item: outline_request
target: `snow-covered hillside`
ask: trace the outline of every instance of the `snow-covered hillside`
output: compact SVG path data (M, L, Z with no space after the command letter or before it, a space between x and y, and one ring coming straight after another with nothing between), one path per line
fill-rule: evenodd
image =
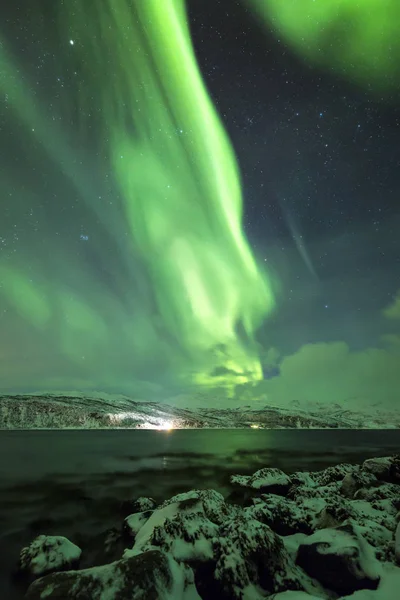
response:
M100 393L91 395L74 392L14 395L0 395L0 428L10 429L15 428L143 428L166 429L191 428L244 428L248 427L273 429L286 428L369 428L395 429L400 428L400 410L396 411L386 409L378 405L363 408L362 411L338 404L332 405L317 403L301 406L295 402L284 407L267 405L260 407L259 403L232 408L227 407L209 408L204 407L190 408L190 399L187 400L187 407L177 407L174 399L170 398L165 403L134 400L125 396Z

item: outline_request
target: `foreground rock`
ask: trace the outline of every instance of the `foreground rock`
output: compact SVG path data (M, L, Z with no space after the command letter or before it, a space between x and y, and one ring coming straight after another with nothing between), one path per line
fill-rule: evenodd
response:
M333 590L339 594L349 594L362 589L377 589L380 579L380 565L375 556L373 549L363 537L359 528L351 520L347 520L344 524L334 528L321 529L302 541L298 550L296 562L311 576L316 578L327 588Z
M80 570L53 573L38 580L30 586L26 598L32 600L39 598L89 600L148 600L259 600L266 598L277 600L398 600L400 595L400 497L399 456L365 461L362 465L343 464L316 472L298 472L289 476L275 468L260 469L252 477L234 476L231 481L239 491L249 492L245 502L231 495L228 501L215 490L194 490L176 495L157 506L152 499L141 498L131 504L135 511L121 523L121 533L126 545L120 558L110 564Z
M19 569L21 573L29 576L36 577L55 571L59 571L65 569L77 566L81 555L81 549L66 538L62 536L54 536L38 535L29 546L21 550Z
M148 600L184 599L186 593L190 591L192 599L200 598L193 587L193 572L183 564L179 564L167 555L157 551L149 551L142 555L120 560L110 564L80 571L71 571L64 573L58 573L41 578L31 585L26 595L26 600L39 600L43 598L51 598L60 600L71 599L103 600L104 598L119 600L141 598Z

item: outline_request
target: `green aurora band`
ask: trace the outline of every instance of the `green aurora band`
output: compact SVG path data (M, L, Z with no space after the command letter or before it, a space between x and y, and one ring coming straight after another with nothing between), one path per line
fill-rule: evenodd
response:
M242 202L240 178L234 152L202 81L192 48L184 2L177 0L148 0L132 3L126 0L96 2L64 1L60 20L80 64L82 87L79 94L81 127L85 132L85 113L99 109L101 137L115 181L121 193L123 219L130 231L130 254L126 246L120 249L127 269L137 270L137 258L142 264L139 289L132 289L132 315L129 321L129 310L118 320L119 330L124 329L125 346L133 368L161 354L178 382L231 387L263 377L254 337L256 330L274 306L271 281L256 263L242 230ZM118 378L106 353L116 329L104 314L104 306L113 315L119 314L118 300L98 281L72 260L59 257L67 281L78 281L77 285L45 281L47 270L42 267L41 286L37 287L40 271L38 265L34 282L22 268L0 265L3 292L9 305L33 327L43 332L55 326L54 314L62 314L57 320L59 352L78 364L82 353L96 358L100 377ZM35 135L101 221L107 224L108 217L96 202L84 177L67 166L71 158L59 132L51 136L39 111L21 81L16 83L15 70L3 51L2 60L14 84L10 99L17 114ZM110 221L108 227L116 245L120 246L118 228ZM49 271L55 273L60 264L55 259Z
M87 78L92 81L100 102L104 132L113 171L121 192L133 242L143 261L155 295L158 312L169 335L177 340L195 368L195 381L199 384L234 379L235 383L262 378L261 366L252 342L255 331L274 304L270 283L257 266L242 231L242 202L239 172L231 145L203 84L191 43L184 2L180 0L149 0L136 2L104 0L101 4L68 2L71 37L85 48L85 62L91 66ZM216 348L221 350L222 364L218 364L217 351L212 359L217 362L209 379L202 367L203 358ZM244 335L238 335L238 323Z
M380 101L382 94L389 96L392 91L398 89L400 52L400 37L398 33L400 18L400 2L396 0L245 0L251 9L260 17L260 21L269 32L272 25L298 53L301 57L326 69L332 70L341 76L367 89L369 93L377 95Z

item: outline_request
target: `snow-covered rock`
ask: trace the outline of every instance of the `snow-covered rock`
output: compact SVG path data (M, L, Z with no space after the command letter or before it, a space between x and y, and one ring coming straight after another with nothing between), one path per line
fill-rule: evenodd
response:
M341 494L349 498L354 498L355 494L359 489L372 486L377 485L378 481L376 477L373 473L367 471L359 470L358 471L348 472L344 477L341 484L340 490Z
M135 513L144 512L150 510L154 510L157 504L155 500L151 498L145 497L140 497L133 501L131 500L125 500L121 502L119 511L122 516L125 517Z
M396 483L400 484L400 456L393 456L391 457L386 457L372 458L365 460L362 466L363 470L373 474L379 479L391 483Z
M350 595L340 598L340 600L398 600L400 587L400 569L390 564L385 563L382 567L382 576L379 584L377 590L367 590L365 589L357 591Z
M288 491L291 485L291 478L278 468L262 468L254 473L252 476L245 476L235 475L231 476L230 480L232 484L242 487L246 487L255 490L266 493L271 493L285 495Z
M220 524L232 513L233 509L225 504L224 496L215 490L191 490L191 491L178 494L160 504L160 508L163 508L172 503L179 503L179 511L194 512L192 511L203 512L206 517L211 521L215 523Z
M397 525L395 535L395 549L394 547L395 557L397 562L400 566L400 521Z
M318 584L305 575L293 562L280 537L267 526L245 515L229 518L220 528L218 537L214 539L213 547L214 561L215 568L208 583L208 594L202 597L209 598L218 598L228 600L257 597L256 593L269 594L287 589L314 591L319 589Z
M260 499L257 499L253 506L244 508L245 513L252 517L269 526L277 533L284 536L296 533L305 533L309 534L313 532L315 528L314 523L315 519L314 515L320 511L325 505L325 501L319 498L314 504L314 511L310 504L312 503L303 503L299 504L292 500L274 495L261 495Z
M66 538L62 536L52 536L40 535L32 541L30 545L22 549L20 553L20 557L19 570L23 573L38 577L50 572L69 568L77 564L81 555L81 549Z
M340 594L350 594L359 589L377 589L380 580L381 566L375 555L374 550L362 536L356 524L349 519L345 524L338 527L319 530L301 542L299 548L296 561L311 577L315 577L325 586Z
M152 546L157 547L171 554L176 560L190 562L203 562L213 559L213 539L219 535L219 527L201 514L195 513L187 513L185 514L178 514L174 519L166 519L163 525L155 528L150 542Z
M236 509L227 507L221 494L213 490L191 490L193 491L178 494L162 503L137 530L134 546L129 550L125 550L124 557L132 556L156 546L169 551L181 560L196 559L200 561L210 557L209 540L216 534L218 525L224 522L228 515L236 513ZM135 528L139 523L132 514L132 524Z
M125 518L123 527L124 531L134 538L142 527L150 517L154 511L150 510L147 510L143 512L139 512L132 514Z
M289 475L270 467L258 470L251 476L234 475L231 479L237 490L249 492L245 507L240 498L229 503L215 490L193 490L175 495L157 506L153 499L140 498L128 505L135 510L123 521L122 530L112 531L116 540L110 564L83 569L48 575L33 584L29 589L27 599L89 598L93 600L108 600L129 598L163 600L261 600L265 598L276 600L382 600L399 600L400 596L400 557L400 481L397 477L398 457L387 457L357 465L343 464L316 472L300 472ZM35 553L30 550L32 545L23 551L26 571L33 572ZM60 561L49 570L65 569L66 562ZM33 544L38 556L43 552L43 544ZM47 565L51 562L40 559L36 564ZM54 538L40 536L37 540Z
M157 504L155 500L153 498L145 497L141 497L143 496L139 497L133 502L132 507L132 513L141 512L152 510L154 510Z
M321 596L310 595L303 591L296 591L288 590L290 591L281 592L277 594L273 594L272 596L269 596L269 600L321 600Z
M140 555L117 561L113 563L80 571L70 571L63 573L56 573L43 577L36 581L30 586L26 595L26 600L40 600L44 598L71 599L110 600L134 598L140 600L201 600L194 587L193 571L183 564L179 564L171 557L158 551L151 551Z

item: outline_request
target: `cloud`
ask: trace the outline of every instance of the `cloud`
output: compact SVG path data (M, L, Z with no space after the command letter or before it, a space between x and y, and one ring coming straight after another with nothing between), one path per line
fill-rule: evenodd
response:
M392 332L380 336L380 347L369 347L359 351L352 351L346 342L338 341L327 343L312 343L301 346L299 350L279 360L279 376L269 379L258 384L254 395L272 405L288 406L295 400L305 408L309 403L338 404L359 410L373 404L380 404L388 408L400 409L400 333ZM390 320L400 319L400 291L394 301L381 312Z
M383 310L383 315L388 318L393 319L400 319L400 291L399 291L394 301L388 306Z
M302 346L298 352L284 358L281 363L279 376L259 384L257 392L263 392L266 402L273 405L288 405L295 400L304 406L310 403L319 402L325 404L339 404L361 409L369 405L380 403L386 407L397 408L400 404L400 343L392 344L387 348L369 348L354 353L345 342L307 344Z

